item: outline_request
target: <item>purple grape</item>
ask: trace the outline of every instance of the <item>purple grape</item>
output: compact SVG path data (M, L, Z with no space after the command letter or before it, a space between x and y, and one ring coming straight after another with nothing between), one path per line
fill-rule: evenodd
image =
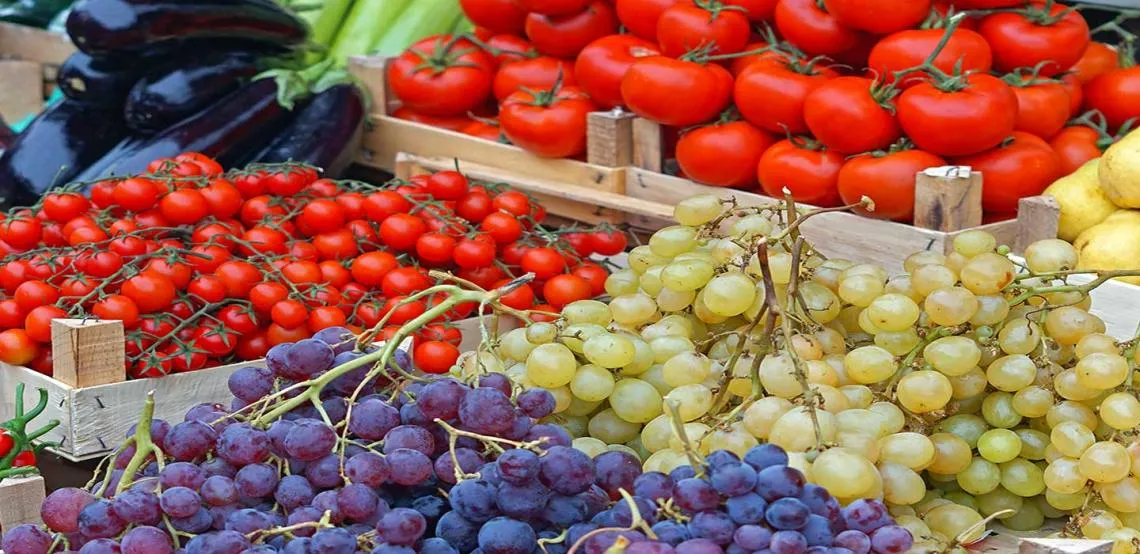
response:
M588 517L588 507L586 501L579 496L572 496L554 495L550 499L543 511L542 518L555 527L564 528L584 520Z
M394 428L387 433L383 440L383 454L389 454L396 449L405 448L416 450L428 456L432 455L435 449L434 438L425 428L411 425L402 425Z
M375 364L367 364L348 371L338 376L330 383L329 388L334 391L344 396L348 397L357 393L358 386L361 389L361 393L365 394L371 389L367 386L361 387L371 370L375 368ZM346 363L359 359L363 354L356 352L343 352L336 355L332 363L333 367L338 367Z
M801 531L810 546L828 546L832 544L834 534L829 520L822 516L813 514L808 517L807 522Z
M802 529L806 524L811 514L810 509L801 501L797 498L780 498L769 504L765 514L765 519L771 527L781 530L795 530Z
M230 375L227 382L230 392L237 398L246 402L254 402L268 395L273 391L274 383L274 372L266 367L247 366L238 369Z
M299 537L287 543L282 551L283 554L311 554L309 546L311 539L307 537Z
M633 494L653 500L670 498L672 494L673 482L671 478L663 473L659 472L647 472L641 474L634 480L633 489Z
M350 330L344 327L335 326L322 329L313 335L313 339L323 342L331 347L335 354L348 353L355 347L356 337Z
M430 420L438 419L451 420L458 416L460 403L470 389L454 379L439 379L426 385L416 399L416 405L422 414Z
M162 511L171 517L176 518L183 518L193 516L201 507L201 500L197 492L185 487L175 487L164 490L160 498L160 504Z
M343 481L340 472L340 458L335 454L330 454L307 465L305 469L305 476L313 486L319 489L330 489L341 485Z
M276 488L278 483L278 476L276 468L267 464L251 464L240 469L235 476L234 481L240 495L249 498L264 498L270 496Z
M263 530L272 528L274 524L273 519L268 515L255 509L249 508L235 511L228 516L225 524L226 530L235 531L244 534L248 534L258 530Z
M498 514L498 508L496 502L497 491L494 486L484 480L464 480L451 489L449 496L451 508L465 519L474 522L484 522Z
M345 463L345 475L351 482L363 484L370 487L377 488L384 484L391 472L388 462L383 456L372 452L363 452L348 459Z
M114 540L105 538L103 539L97 539L87 542L79 549L78 554L121 554L122 550L118 542Z
M885 506L879 501L860 499L843 508L843 518L848 529L858 530L868 534L879 528L892 523L892 519Z
M331 427L322 421L314 419L301 419L294 422L294 426L286 434L283 445L287 455L301 461L312 462L330 454L337 443L337 432Z
M612 547L619 537L625 537L630 543L644 541L647 539L641 533L632 531L603 531L588 538L584 541L582 550L589 554L602 554Z
M164 441L172 426L166 420L155 418L151 420L150 432L152 441L157 445L164 448ZM132 424L129 428L126 434L126 438L133 437L137 428L137 424Z
M252 427L247 423L238 423L227 426L221 433L217 442L217 455L232 465L239 467L265 461L270 456L270 438L266 432Z
M125 534L121 541L122 554L173 554L174 550L170 536L164 531L154 526L140 526L132 529Z
M672 554L676 551L672 546L666 543L658 541L640 541L628 545L625 550L626 554Z
M416 554L415 549L408 546L400 545L395 545L387 543L383 543L372 550L371 554ZM483 554L480 550L478 554Z
M910 549L913 544L913 538L910 532L906 529L897 525L891 524L876 529L871 535L871 547L875 554L900 554Z
M207 476L219 475L232 478L236 475L237 469L225 461L219 458L214 458L200 464L201 468Z
M311 506L303 506L290 512L286 522L287 526L294 526L303 523L310 523L319 521L323 515L323 511ZM291 533L297 536L311 537L315 532L315 528L308 527L299 528Z
M88 492L78 488L69 487L59 489L54 491L46 497L41 506L41 518L51 530L63 533L73 533L78 531L78 515L83 508L95 500L95 497Z
M329 528L318 531L313 535L309 544L309 551L313 553L330 554L352 554L356 552L357 542L355 536L347 530L339 528Z
M616 500L620 498L619 490L623 489L628 492L634 490L634 482L641 473L641 463L636 457L626 452L614 451L608 451L595 456L594 461L596 475L596 483L608 494L610 498Z
M766 443L751 448L744 456L743 461L751 466L759 472L771 466L787 466L789 459L785 451L777 445Z
M846 548L856 554L869 554L872 547L871 539L863 532L855 530L845 530L837 535L833 541L833 545Z
M712 468L711 482L715 489L723 495L733 497L751 493L757 481L757 472L749 465L737 462L727 462Z
M480 376L478 383L478 387L483 388L490 388L498 391L509 397L512 393L512 385L509 378L505 375L501 373L492 372Z
M503 438L519 441L524 439L530 432L534 425L534 420L525 414L521 413L516 413L511 429L503 433Z
M763 522L767 504L760 496L754 493L749 493L744 495L728 498L725 504L728 515L735 522L742 525L749 524L755 524Z
M333 425L340 425L344 420L347 415L347 408L348 404L345 398L335 396L324 399L322 402L322 406Z
M481 387L468 392L461 400L458 413L459 420L465 428L476 433L495 436L510 430L514 420L514 408L508 395L491 388Z
M200 467L194 464L185 462L175 462L166 465L159 475L159 483L163 488L182 487L193 489L199 488L206 479L206 474Z
M379 399L371 398L360 402L353 407L349 419L348 427L350 432L360 438L370 441L379 441L392 429L401 424L400 413L396 408Z
M555 446L547 449L546 453L540 458L540 470L539 477L542 483L554 491L564 495L572 495L587 491L594 482L595 467L594 462L584 453L575 449L564 446Z
M443 451L436 459L433 465L434 471L436 475L440 480L450 484L456 484L455 469L455 464L450 451ZM467 474L473 473L479 470L484 465L484 461L481 455L474 451L468 448L455 448L455 459L458 459L461 471Z
M539 458L537 454L528 450L520 449L512 449L504 452L497 458L497 465L503 481L517 485L524 484L534 479L539 474Z
M110 538L117 536L125 530L127 523L113 511L110 502L100 499L86 505L80 512L77 520L79 533L87 539Z
M429 478L433 472L433 466L431 460L420 451L409 449L396 449L387 455L387 460L391 469L390 480L397 484L404 485L416 485Z
M365 521L376 513L379 498L371 488L363 484L350 484L337 491L337 504L344 517L357 521Z
M527 441L533 441L541 439L546 439L542 447L549 448L556 446L567 447L571 446L572 440L566 429L560 426L551 424L536 424L532 428L525 437Z
M176 518L171 520L171 524L176 530L192 534L205 532L206 530L210 529L213 524L213 518L207 509L202 508L192 516L188 518Z
M802 492L806 480L804 476L799 470L786 466L770 466L757 473L755 491L768 502L787 497L797 498Z
M808 546L806 538L797 531L784 530L774 532L770 541L769 548L773 554L802 554L806 553Z
M215 506L220 506L230 504L236 502L239 497L239 493L235 484L231 478L219 475L208 477L199 489L199 494L206 503Z
M502 514L514 518L525 520L530 520L541 516L551 495L550 491L535 479L526 484L518 485L506 482L498 485L496 498L497 506Z
M478 547L488 554L530 554L532 550L537 549L537 537L532 527L526 523L507 517L497 517L485 523L478 533Z
M678 482L684 479L695 477L697 472L688 464L684 464L677 467L670 471L669 476L674 483Z
M164 442L166 446L165 453L180 461L190 461L203 456L211 450L217 438L217 434L211 426L198 421L186 421L173 426L167 435Z
M283 377L298 380L308 379L331 368L335 354L330 346L324 342L313 339L304 339L291 345L287 350L284 357L285 365Z
M239 554L251 545L250 541L240 532L232 530L222 530L200 535L190 540L186 546L186 554Z
M746 550L750 552L767 549L773 535L772 531L765 527L758 525L753 525L749 524L738 527L733 534L733 542Z
M678 554L721 554L724 550L714 542L707 539L699 538L693 538L685 541L675 546L674 551Z
M443 514L447 512L450 508L446 500L434 495L427 495L418 497L412 501L411 508L422 514L430 525L434 525Z
M305 477L298 475L288 475L281 478L274 492L273 497L286 511L290 511L301 506L308 505L312 500L315 494L312 486Z
M53 540L52 536L35 525L25 524L16 527L4 533L0 547L3 551L13 554L47 554Z
M442 515L435 527L435 536L444 539L447 543L460 552L470 552L478 547L477 536L480 529L480 525L465 519L455 511L450 511Z
M337 502L338 491L329 490L317 494L312 501L312 506L322 513L329 512L331 521L338 524L343 521L344 517Z
M809 483L804 486L803 491L799 497L811 510L813 514L821 515L831 521L842 516L842 508L838 501L824 488L815 484Z
M633 514L628 502L623 499L614 504L611 510L611 516L620 527L629 527L633 521ZM656 522L656 505L648 499L640 497L633 497L634 502L642 519L651 525Z
M732 542L736 525L724 512L713 510L700 512L694 515L688 526L693 537L709 539L721 546L725 546Z
M554 397L549 391L539 388L534 388L523 391L519 394L516 400L518 407L528 416L536 419L540 419L553 413L556 406L556 402Z
M419 551L420 554L458 554L460 553L444 540L436 537L432 537L423 541Z
M674 546L692 538L691 534L687 526L674 520L664 520L653 524L651 528L661 541Z
M426 532L427 522L421 513L409 508L395 508L382 516L376 526L379 535L386 543L411 546Z
M694 477L677 481L673 489L673 497L677 506L689 512L698 512L715 509L720 503L720 498L716 490L707 481Z

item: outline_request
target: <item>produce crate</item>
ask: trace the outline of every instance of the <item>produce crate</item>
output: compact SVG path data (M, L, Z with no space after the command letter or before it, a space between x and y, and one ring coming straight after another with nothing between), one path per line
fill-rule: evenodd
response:
M55 88L56 73L59 66L75 49L66 36L39 29L6 23L0 23L0 114L10 125L41 110L45 100Z
M40 507L45 497L45 490L44 479L38 475L10 478L0 480L0 535L13 528L23 524L41 524Z
M120 444L140 414L148 392L154 391L157 400L155 417L174 422L182 421L187 410L197 404L217 402L227 405L232 398L227 385L228 376L241 367L264 364L264 360L244 362L155 378L127 380L125 370L124 330L120 321L54 320L52 326L53 378L27 368L0 363L0 422L13 416L16 384L25 383L25 403L35 405L39 387L48 391L49 405L37 421L60 420L60 425L43 437L43 441L61 443L51 450L67 460L77 462L105 456ZM478 317L455 322L463 338L460 351L472 350L479 344L481 335ZM504 332L512 328L510 318L500 318L498 331Z

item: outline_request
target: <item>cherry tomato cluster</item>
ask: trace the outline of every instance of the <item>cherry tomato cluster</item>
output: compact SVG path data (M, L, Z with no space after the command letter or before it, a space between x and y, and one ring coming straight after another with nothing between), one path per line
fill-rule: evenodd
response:
M502 185L470 182L458 172L447 171L380 186L321 179L314 168L296 164L257 165L227 173L212 159L191 152L153 163L144 175L91 183L88 197L78 192L52 192L32 208L15 210L0 221L0 360L51 374L51 319L85 317L122 321L127 332L128 374L137 378L189 371L230 361L258 359L274 344L297 341L328 327L344 326L357 331L375 326L387 315L387 325L397 326L419 316L436 301L433 297L398 305L406 297L435 285L427 270L445 270L487 289L527 272L535 272L537 280L512 292L503 302L520 310L550 311L572 301L601 294L608 271L587 259L591 253L614 254L625 249L625 234L612 229L556 232L541 228L544 208L526 195ZM461 306L423 328L419 340L440 343L424 350L436 354L423 364L435 368L458 355L459 332L445 323L469 317L477 306Z
M985 173L984 210L992 220L1013 216L1019 199L1036 194L1092 157L1140 112L1140 74L1130 47L1115 48L1093 41L1083 15L1054 0L584 0L460 0L468 18L478 25L476 37L432 37L415 44L389 67L388 80L405 107L394 115L516 145L544 157L578 157L584 152L588 111L621 107L669 127L671 152L683 176L709 185L741 188L780 197L786 186L799 201L822 206L856 203L865 195L876 201L873 216L907 222L913 218L914 173L934 165L969 165Z

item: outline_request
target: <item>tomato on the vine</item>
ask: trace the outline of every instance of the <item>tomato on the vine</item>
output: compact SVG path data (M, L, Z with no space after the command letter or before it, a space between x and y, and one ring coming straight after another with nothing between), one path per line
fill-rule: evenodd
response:
M285 299L277 302L271 310L270 317L274 323L281 326L286 329L295 329L304 325L307 321L308 315L308 311L306 307L302 302L292 299Z
M308 236L334 231L344 226L345 220L345 214L338 202L330 199L319 198L310 201L304 206L296 220L299 230Z
M639 59L662 54L656 44L647 40L629 35L610 35L591 42L579 54L574 66L574 71L578 84L600 108L607 109L624 105L621 90L621 81L632 65Z
M552 87L558 82L560 77L563 85L571 86L577 84L576 69L572 62L548 56L533 56L503 63L495 75L493 83L493 95L500 102L504 101L512 94L525 88L534 89L548 89ZM461 130L471 124L470 121L459 129Z
M517 91L505 99L500 109L500 124L503 133L511 142L539 156L548 157L573 157L586 151L586 138L587 115L598 107L582 92L575 87L561 86L554 89Z
M472 23L497 33L504 33L521 35L523 31L527 12L512 0L460 0L459 3L464 14Z
M909 222L913 219L915 196L915 174L925 169L945 165L946 161L938 156L921 150L893 148L886 152L877 152L855 157L845 163L838 176L837 184L840 197L845 204L856 204L865 196L874 201L874 211L869 212L861 207L856 210L860 213L875 218Z
M159 203L160 212L166 220L176 225L191 224L198 222L210 213L210 207L205 197L196 189L179 189L171 192L162 197Z
M347 323L347 318L345 313L335 306L321 306L313 308L308 318L308 327L310 331L315 332L332 327L344 327Z
M621 93L625 105L636 114L665 125L680 127L688 127L712 120L729 105L733 90L733 77L725 68L716 64L705 64L659 56L649 56L638 60L629 68L621 82Z
M769 134L755 127L747 121L733 121L725 123L716 123L694 129L682 134L676 145L676 158L679 166L688 178L703 184L723 187L750 188L757 183L756 169L762 154L777 140Z
M1030 80L1026 82L1015 82L1013 87L1018 103L1018 109L1015 129L1033 134L1044 139L1050 139L1063 127L1070 117L1070 96L1061 84L1053 82L1037 82Z
M458 241L448 234L436 232L429 232L418 237L415 247L416 256L424 263L435 266L443 266L453 261L453 252Z
M217 275L207 274L195 278L190 282L186 291L199 299L205 304L217 303L224 300L227 292L225 284Z
M614 230L606 231L602 230L591 233L590 240L592 249L598 254L605 256L613 256L625 251L628 241L625 233L620 231Z
M488 234L496 243L503 244L512 242L519 239L523 233L523 229L522 225L516 217L505 212L500 211L487 215L480 224L480 228L483 232Z
M427 231L427 226L422 219L413 215L400 213L386 218L380 225L379 235L384 244L397 251L407 251L413 249L418 238Z
M353 280L363 285L373 287L381 285L385 276L400 265L394 256L387 252L375 251L363 254L354 259L349 267Z
M399 304L406 299L402 296L388 298L382 309L382 313L388 315L388 323L394 325L400 325L412 320L421 315L426 311L426 307L422 301L415 301Z
M243 202L242 194L229 180L217 178L210 181L207 186L198 189L199 194L204 198L210 215L220 219L230 218L239 213Z
M22 323L27 334L31 339L41 343L51 343L51 323L53 319L62 319L67 317L66 311L54 305L41 305L30 310Z
M553 248L547 247L539 247L528 250L521 259L521 267L524 272L535 273L536 280L544 281L563 273L567 270L567 264L563 255Z
M490 266L495 262L495 241L486 235L480 235L475 238L464 238L457 243L453 251L454 262L461 268L472 269Z
M808 131L804 116L804 102L809 94L829 80L836 77L835 71L827 68L816 67L814 63L791 59L779 60L760 60L749 66L738 75L734 84L733 99L743 118L761 129L776 133L804 133Z
M12 467L16 468L21 467L33 467L36 465L37 461L34 451L30 450L23 450L12 459Z
M738 9L728 9L718 0L700 3L687 0L675 4L664 11L658 20L656 35L663 55L676 58L700 48L711 48L714 54L732 54L742 51L749 40L751 32L748 18Z
M1020 11L999 11L983 18L979 25L978 31L992 47L994 58L994 69L1007 73L1019 68L1037 68L1038 75L1046 77L1057 75L1071 68L1081 59L1091 40L1088 24L1079 12L1061 4L1060 3L1032 3Z
M941 41L945 33L945 29L914 29L901 31L882 38L871 50L868 62L869 70L889 84L897 81L895 73L920 66ZM935 58L932 65L948 75L959 65L963 72L988 72L993 64L993 52L984 37L972 30L959 27L955 29L943 48ZM898 81L898 86L904 88L915 85L924 80L923 74L911 72Z
M460 354L456 346L446 342L438 341L423 341L416 345L413 351L413 361L418 369L429 374L444 374L454 365Z
M487 53L468 40L447 35L426 38L415 43L389 64L387 70L388 83L405 107L430 115L443 116L461 115L473 110L490 96L494 61Z
M48 219L61 223L65 223L75 218L86 214L90 206L90 202L81 194L67 192L65 193L52 193L45 195L42 201L42 211Z
M531 308L534 304L536 299L534 289L528 284L522 284L510 292L501 296L500 301L506 306L520 310L525 310ZM493 288L500 288L511 281L508 279L504 279L494 283Z
M593 296L591 284L583 278L572 274L560 274L552 277L543 284L543 299L552 306L559 309L568 304L580 300L584 300Z
M780 0L776 6L774 15L776 29L782 37L793 44L808 55L836 55L854 51L867 42L870 36L841 24L837 18L820 7L816 0Z
M904 132L920 149L942 156L961 156L980 152L998 145L1014 131L1017 113L1017 97L1009 85L997 78L986 74L971 74L960 79L961 83L953 86L948 90L941 90L934 83L924 82L909 88L901 94L897 101L899 121Z
M874 80L865 77L837 77L821 84L805 97L804 104L804 122L816 139L829 149L842 154L855 154L887 148L899 138L902 132L895 116L892 94Z
M830 151L807 139L797 138L777 142L766 151L759 161L757 174L760 185L765 194L774 198L784 197L783 189L787 188L796 201L818 206L827 207L837 205L839 200L837 189L837 182L839 173L844 164L844 157L839 153Z
M1082 56L1070 70L1081 85L1085 84L1099 76L1118 67L1120 54L1114 47L1100 42L1092 41Z
M34 359L37 353L37 345L24 329L8 329L0 333L0 361L15 366L25 366Z
M464 197L468 191L469 187L468 179L458 171L436 171L427 181L426 188L434 199L447 201L458 200Z
M0 239L13 248L20 250L27 250L36 246L41 239L43 227L40 221L31 217L17 216L5 219L0 225Z
M399 213L408 213L412 208L412 203L402 195L394 191L388 190L371 193L365 199L364 207L367 218L374 222L381 222L390 216Z
M16 287L13 297L20 308L25 313L39 306L50 305L55 303L59 298L59 292L57 288L43 281L37 280L28 280Z
M1114 132L1120 129L1128 120L1140 117L1140 65L1110 70L1098 76L1086 84L1084 90L1086 108L1100 111L1106 118L1109 128Z
M382 280L381 288L384 295L388 297L405 295L409 295L429 288L433 283L424 270L414 267L401 267L388 272Z
M584 9L561 15L547 15L532 11L527 17L525 24L526 37L540 53L558 58L569 59L575 58L585 46L596 39L616 33L618 29L618 21L613 7L604 0L590 0ZM551 4L548 0L534 3Z
M124 295L108 295L94 304L91 312L98 318L104 320L121 320L125 329L132 329L138 323L139 315L139 309L133 299Z
M590 285L591 291L591 296L597 296L605 293L605 282L609 275L609 272L599 265L591 262L586 262L573 269L571 274L583 279Z
M1074 172L1090 160L1100 157L1107 146L1111 144L1112 138L1087 125L1073 125L1064 128L1050 139L1049 144L1057 155L1060 162L1061 171L1063 175L1068 175Z
M931 12L932 0L824 0L825 9L844 26L878 35L884 35L912 28L923 22Z
M1013 140L987 151L973 155L952 159L953 164L969 166L985 176L982 198L984 211L991 214L1015 215L1021 198L1038 195L1049 185L1062 176L1060 160L1054 151L1036 137L1015 131Z

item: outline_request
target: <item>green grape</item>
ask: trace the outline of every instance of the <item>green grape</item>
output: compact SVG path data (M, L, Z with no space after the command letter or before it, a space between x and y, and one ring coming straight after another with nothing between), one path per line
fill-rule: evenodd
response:
M1090 447L1096 442L1095 436L1089 429L1080 423L1072 421L1064 421L1053 427L1050 436L1050 441L1053 446L1064 455L1073 458L1078 458Z
M936 452L934 443L927 437L919 433L909 432L901 432L885 436L879 440L880 452L880 461L885 461L897 463L919 472L933 463Z
M1107 506L1120 513L1134 513L1140 511L1140 479L1132 476L1127 476L1115 482L1098 483L1095 488Z
M1082 383L1076 369L1067 369L1055 375L1053 381L1053 386L1058 395L1067 400L1080 401L1090 400L1097 397L1101 393L1101 389L1093 388L1087 386ZM1095 362L1095 361L1086 366L1090 369L1104 369L1109 368L1111 364ZM1093 378L1098 379L1102 376L1093 374Z
M985 231L977 230L970 230L955 235L953 239L953 247L956 252L968 258L972 258L981 254L993 252L997 247L997 242L993 235Z
M1043 480L1048 489L1062 494L1074 494L1084 490L1087 483L1087 477L1080 472L1078 459L1063 457L1049 463L1043 474Z
M558 334L558 329L553 323L540 322L530 324L526 329L525 337L527 341L535 345L540 345L550 343L554 341Z
M604 327L594 324L585 323L569 325L563 330L560 337L561 343L575 353L581 354L584 353L584 343L592 338L610 334Z
M716 314L710 311L704 303L703 298L703 291L700 291L694 300L692 306L692 313L696 316L698 320L710 325L717 325L725 322L728 318Z
M956 504L978 511L978 506L975 497L963 491L958 490L945 493L944 498ZM948 482L956 485L956 481L952 480ZM896 517L896 524L903 525L898 522Z
M774 251L770 251L768 257L768 265L772 275L773 283L777 285L785 285L791 282L791 269L792 255L786 252Z
M607 451L607 444L603 441L593 437L580 437L573 439L571 446L576 449L585 453L592 458Z
M722 316L729 317L744 313L756 299L756 284L752 279L740 272L732 272L719 275L711 279L702 291L704 303L712 312Z
M975 495L984 494L993 490L999 486L1001 478L1001 472L999 466L982 458L974 457L967 468L956 476L957 483L963 490Z
M761 382L764 388L769 394L783 398L791 399L803 394L804 390L801 384L796 377L792 359L785 354L767 356L762 360L759 371Z
M642 374L654 364L655 360L655 355L653 350L649 343L637 337L630 337L630 341L634 345L635 353L633 361L628 364L621 369L620 374L624 376L634 376Z
M903 295L891 293L880 296L874 300L864 311L868 316L875 327L884 331L902 331L914 325L920 314L919 306L911 299Z
M1119 518L1109 512L1101 510L1088 515L1082 519L1082 523L1080 528L1082 535L1086 538L1095 539L1099 539L1106 533L1112 530L1122 528L1122 523Z
M587 436L587 430L588 418L581 416L570 416L566 415L567 411L561 414L550 416L541 420L541 422L561 425L565 428L572 438L578 438Z
M538 386L549 389L565 386L571 381L578 367L574 354L571 350L562 344L554 343L540 344L530 352L526 360L526 376Z
M661 277L662 272L666 266L664 265L655 265L645 269L640 276L639 281L640 290L651 297L657 297L664 287Z
M631 269L620 269L612 273L606 278L605 285L605 291L610 297L614 297L636 293L639 287L639 279L637 274Z
M1013 407L1012 402L1012 394L1005 392L992 392L983 400L981 412L986 422L993 427L1010 429L1021 423L1022 417Z
M641 336L648 341L661 336L678 336L688 338L695 336L695 330L691 322L683 316L678 314L671 314L663 317L655 323L648 325L641 329Z
M844 302L864 308L870 305L873 300L884 294L884 282L878 279L877 275L863 274L853 276L839 282L837 293Z
M1000 486L989 492L975 496L978 511L985 516L1008 510L1015 512L1021 509L1026 500ZM1009 518L1012 514L1007 514L999 519Z
M1122 356L1115 354L1093 353L1079 360L1074 369L1079 384L1090 389L1103 390L1111 389L1124 383L1131 370L1126 359Z
M671 420L668 415L662 414L645 424L640 434L641 444L651 453L668 448L670 438L672 434Z
M590 436L609 444L623 443L636 438L641 430L641 424L627 422L619 417L613 409L607 409L599 412L589 420L588 429Z
M1018 318L1010 321L999 332L998 337L1000 348L1007 354L1030 354L1041 341L1041 329L1036 323L1023 318Z
M683 352L695 351L696 347L689 339L683 336L673 335L668 335L655 338L649 341L650 348L654 355L654 362L663 364L674 356Z
M591 364L587 364L580 367L569 384L570 389L576 397L589 402L599 402L608 398L614 389L615 381L613 375L604 368Z
M1124 392L1117 392L1106 397L1101 401L1099 409L1100 418L1108 425L1114 429L1124 431L1140 427L1140 401L1132 394Z
M898 365L894 357L889 351L877 346L863 346L850 351L844 358L844 366L848 377L857 384L871 384L880 382L890 378L898 370Z
M884 417L886 423L883 429L886 434L896 433L900 431L904 428L906 420L905 415L899 407L890 402L880 401L872 404L868 409Z
M566 411L570 406L573 400L573 396L568 386L562 386L558 387L548 388L549 392L554 396L556 405L553 413L557 414Z
M963 438L947 432L941 432L931 435L929 439L934 449L934 455L930 463L926 468L931 473L947 475L955 475L968 467L972 459L971 447Z
M1076 345L1085 336L1095 333L1104 333L1105 325L1103 321L1078 306L1062 306L1049 311L1044 323L1047 334L1061 345Z
M674 208L673 217L679 224L694 227L701 226L714 220L724 212L724 208L719 197L712 194L702 194L689 197L679 202Z
M759 236L767 236L773 231L774 227L772 223L768 218L761 214L749 214L734 221L729 227L728 232L731 236L747 240Z
M641 245L630 250L627 258L630 268L635 274L639 275L645 272L648 268L665 264L671 260L672 256L667 257L657 254L647 245Z
M1054 398L1052 392L1043 387L1034 385L1027 387L1016 392L1012 399L1013 408L1022 416L1028 418L1036 418L1043 417L1047 414L1049 409L1054 403Z
M726 238L714 239L709 241L709 246L715 261L717 265L737 265L747 260L748 255L748 251L733 240Z
M701 445L702 449L712 452L719 450L727 450L736 454L742 458L752 448L759 444L758 440L750 434L738 423L734 423L728 431L715 429L706 435Z
M934 324L942 326L955 326L968 322L976 313L978 309L978 303L977 298L973 292L965 288L954 286L937 289L933 291L925 298L923 306L927 315Z
M1122 527L1105 531L1101 536L1101 540L1110 540L1114 542L1113 547L1112 554L1135 554L1137 551L1137 544L1140 544L1140 532L1131 527Z
M745 430L758 439L767 439L774 423L782 416L794 407L789 400L773 396L766 396L751 404L744 412L742 422Z
M965 288L977 295L996 294L1012 281L1016 272L1015 268L1010 260L1004 256L994 253L984 253L972 257L960 270L960 280Z
M688 422L683 425L684 434L687 441L701 453L708 453L701 446L701 442L711 430L709 426L703 423L697 422ZM685 451L685 441L675 432L670 435L669 444L669 448L676 451Z
M896 332L888 332L886 331L876 334L874 341L876 345L881 347L896 356L904 356L921 343L921 339L913 328L909 328L902 331Z
M650 384L662 395L666 394L673 389L664 380L661 364L653 364L648 370L637 376L637 378Z
M823 261L821 265L814 271L814 280L827 287L833 291L837 291L841 280L840 277L843 271L855 264L849 260L837 259L829 259Z
M1103 441L1092 444L1079 456L1079 471L1087 478L1098 483L1106 483L1119 481L1129 474L1131 462L1127 449L1121 444L1110 441Z
M1022 443L1019 435L1012 431L1002 428L989 430L982 434L978 441L977 447L979 455L991 462L1000 464L1015 459L1021 453Z
M588 338L582 345L582 354L592 363L607 369L616 369L627 365L633 362L636 355L636 348L630 339L620 335L609 333L601 333Z
M1094 353L1115 354L1119 354L1120 350L1116 343L1115 339L1102 333L1091 333L1081 338L1078 342L1075 349L1075 354L1078 359L1083 358Z
M1050 440L1048 434L1038 430L1020 428L1015 431L1021 441L1021 450L1019 455L1026 459L1034 461L1044 460L1046 456L1045 452Z
M1031 501L1023 504L1021 508L1011 515L1002 519L1002 525L1009 529L1024 532L1037 530L1041 528L1045 520L1045 516L1037 504Z
M610 301L610 309L614 321L622 325L637 326L651 321L657 314L657 305L651 297L639 292L615 297Z
M840 275L840 281L847 279L855 275L866 274L875 275L881 282L886 282L888 278L886 271L882 268L876 265L870 264L856 264L851 265L844 269Z
M988 383L985 375L980 368L974 367L962 376L949 377L952 389L952 398L961 401L979 396L985 391Z
M825 488L834 495L841 497L851 497L856 496L874 486L875 466L861 456L844 448L840 447L829 449L819 454L817 458L812 462L812 476L815 483Z
M858 454L867 460L872 463L877 463L879 456L879 446L875 437L861 432L856 432L838 431L836 437L836 444L850 451Z
M715 341L709 351L708 356L714 360L725 362L741 347L742 339L740 335L735 334L731 334L720 338ZM740 357L749 357L746 353Z
M823 327L815 333L816 340L820 345L825 355L839 355L846 354L847 350L843 335L837 330L831 327Z
M681 225L675 225L660 229L650 237L648 246L655 255L665 258L671 258L693 249L697 246L697 228Z
M950 377L965 375L979 364L982 353L976 342L966 337L960 336L952 336L939 338L929 343L923 350L923 358L935 369Z
M612 315L610 311L609 306L602 302L595 300L579 300L566 305L561 309L561 314L565 319L568 324L586 323L590 323L602 326L608 326L612 321Z
M571 400L569 407L565 410L564 414L570 416L588 416L594 413L603 401L586 401L575 395ZM571 392L573 395L573 390L571 387Z
M632 378L626 378L617 382L610 396L610 404L617 416L626 421L636 423L647 423L662 413L661 404L661 395L654 386L640 379Z
M527 328L518 328L505 333L500 339L500 352L510 360L521 361L525 360L530 353L536 346L528 341L526 337L527 333Z
M1025 250L1024 257L1027 266L1033 273L1051 273L1075 268L1078 260L1078 254L1075 248L1069 243L1060 239L1047 239L1037 241L1029 245Z
M695 420L705 415L712 408L713 396L709 388L701 384L694 384L677 387L665 395L663 402L663 412L671 413L675 404L677 413L682 420L688 422Z
M868 387L861 385L844 385L839 388L840 392L846 396L850 404L854 408L868 408L874 401L873 391Z
M827 324L839 317L842 306L837 296L825 286L814 281L802 282L799 288L800 296L807 308L807 314L803 313L802 307L797 304L795 308L796 313L802 317L806 317L818 324ZM762 287L757 294L763 294Z
M965 440L971 448L975 448L980 437L988 428L988 424L981 417L971 414L956 414L945 419L937 424L937 431L942 432L949 433Z
M914 288L912 278L908 275L898 275L893 277L889 280L884 288L884 293L891 293L900 294L914 300L916 303L921 301L924 297Z
M664 312L677 312L685 309L692 305L697 296L696 291L678 291L664 287L656 297L655 301L660 309Z
M1005 320L1010 310L1008 302L1002 295L979 295L975 297L978 303L977 310L968 322L973 326L994 325L998 324Z
M1033 384L1037 376L1037 368L1032 359L1025 355L1017 354L1002 357L992 362L987 369L986 373L988 382L996 389L1007 392L1016 392Z
M898 401L908 410L913 413L925 413L944 408L952 398L953 390L949 379L944 375L938 372L930 370L918 370L905 375L898 383L896 390Z
M957 283L958 279L956 272L940 263L928 263L915 268L911 273L910 281L915 291L924 298L936 290L953 286Z
M780 416L772 426L767 441L784 449L790 453L797 452L805 452L816 447L817 437L813 420L807 409L801 406L797 406ZM815 420L819 423L820 439L824 442L833 442L837 431L835 416L829 412L817 410Z
M1039 495L1031 500L1033 503L1046 518L1051 519L1057 519L1066 516L1067 514L1049 504L1045 495Z
M707 379L711 373L712 361L704 355L694 351L684 351L673 356L663 364L662 372L666 383L673 387L701 383Z
M1046 501L1055 509L1066 511L1076 510L1082 507L1087 496L1087 492L1083 487L1078 492L1072 493L1064 493L1057 491L1050 487L1046 489L1045 494Z
M715 273L715 267L709 262L702 260L683 260L672 262L665 267L661 274L661 281L665 287L678 291L695 291L706 285Z
M1091 409L1077 402L1066 400L1056 404L1050 408L1046 415L1046 421L1049 428L1053 428L1065 421L1072 421L1081 424L1087 428L1093 428L1097 427L1098 419Z

